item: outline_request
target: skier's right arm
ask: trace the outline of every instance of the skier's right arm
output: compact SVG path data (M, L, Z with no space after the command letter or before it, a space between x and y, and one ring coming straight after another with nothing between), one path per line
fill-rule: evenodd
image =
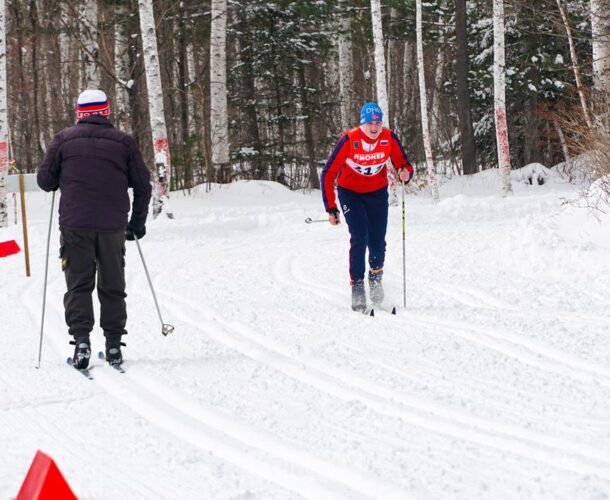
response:
M344 133L336 145L333 151L329 157L321 174L321 187L325 209L329 214L338 213L334 190L334 184L340 169L346 161L349 150L349 142L347 133Z
M57 190L59 188L60 166L60 157L59 148L61 144L61 140L59 134L56 135L47 149L42 164L38 167L37 182L41 189L48 192Z

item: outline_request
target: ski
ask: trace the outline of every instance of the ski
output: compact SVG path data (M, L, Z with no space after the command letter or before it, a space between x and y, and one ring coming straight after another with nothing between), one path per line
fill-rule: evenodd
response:
M118 364L112 364L108 363L110 367L121 373L125 373L125 371L122 366L122 363ZM101 360L106 360L105 354L102 351L98 352L98 358Z
M90 370L93 367L81 369L75 367L73 362L73 358L72 357L68 357L66 361L67 364L77 371L90 380L93 380L93 376L90 374Z
M385 307L379 304L374 304L372 307L373 310L381 311L392 315L396 315L397 314L395 306L387 307Z

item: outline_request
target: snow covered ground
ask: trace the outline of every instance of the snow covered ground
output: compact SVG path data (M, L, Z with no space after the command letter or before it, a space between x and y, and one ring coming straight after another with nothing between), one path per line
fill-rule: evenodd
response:
M346 225L304 224L305 217L324 217L319 193L292 193L278 185L256 181L173 196L176 219L151 221L142 247L154 278L165 319L177 327L173 336L163 337L136 247L128 242L127 266L129 315L125 375L95 362L94 381L87 380L64 364L72 350L63 320L64 282L57 257L58 231L52 234L47 320L41 370L36 370L46 232L51 195L38 193L28 197L33 277L24 278L22 254L1 260L0 343L0 497L15 496L37 448L53 456L79 498L178 499L390 498L447 499L610 499L610 229L607 218L600 223L581 208L561 204L577 195L576 189L551 177L541 186L515 182L515 195L506 199L497 197L497 172L485 172L470 178L456 178L441 187L442 203L433 207L425 196L407 197L407 309L402 308L401 207L391 207L385 280L387 294L400 309L396 317L381 313L372 318L351 313L347 268L348 235ZM20 238L20 226L0 230L0 241ZM104 347L100 329L93 333L94 350Z

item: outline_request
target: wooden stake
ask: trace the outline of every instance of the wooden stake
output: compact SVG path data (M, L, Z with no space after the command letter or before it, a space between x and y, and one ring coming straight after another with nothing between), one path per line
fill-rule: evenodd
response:
M25 200L25 192L24 175L19 173L20 200L21 199L22 224L23 228L24 248L25 260L26 274L27 278L31 276L29 254L29 246L28 239L27 222Z

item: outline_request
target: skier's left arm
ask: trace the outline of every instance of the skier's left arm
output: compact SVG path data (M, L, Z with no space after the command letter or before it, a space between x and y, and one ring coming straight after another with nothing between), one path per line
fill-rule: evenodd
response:
M395 132L391 132L391 152L390 156L393 164L398 173L400 181L407 183L411 180L414 170L409 161L407 153L406 153L402 144Z
M150 173L145 164L138 146L133 138L129 137L127 145L129 150L128 171L128 186L133 188L133 200L131 217L129 223L129 228L139 230L145 227L148 211L148 207L151 196L152 188L150 181Z

